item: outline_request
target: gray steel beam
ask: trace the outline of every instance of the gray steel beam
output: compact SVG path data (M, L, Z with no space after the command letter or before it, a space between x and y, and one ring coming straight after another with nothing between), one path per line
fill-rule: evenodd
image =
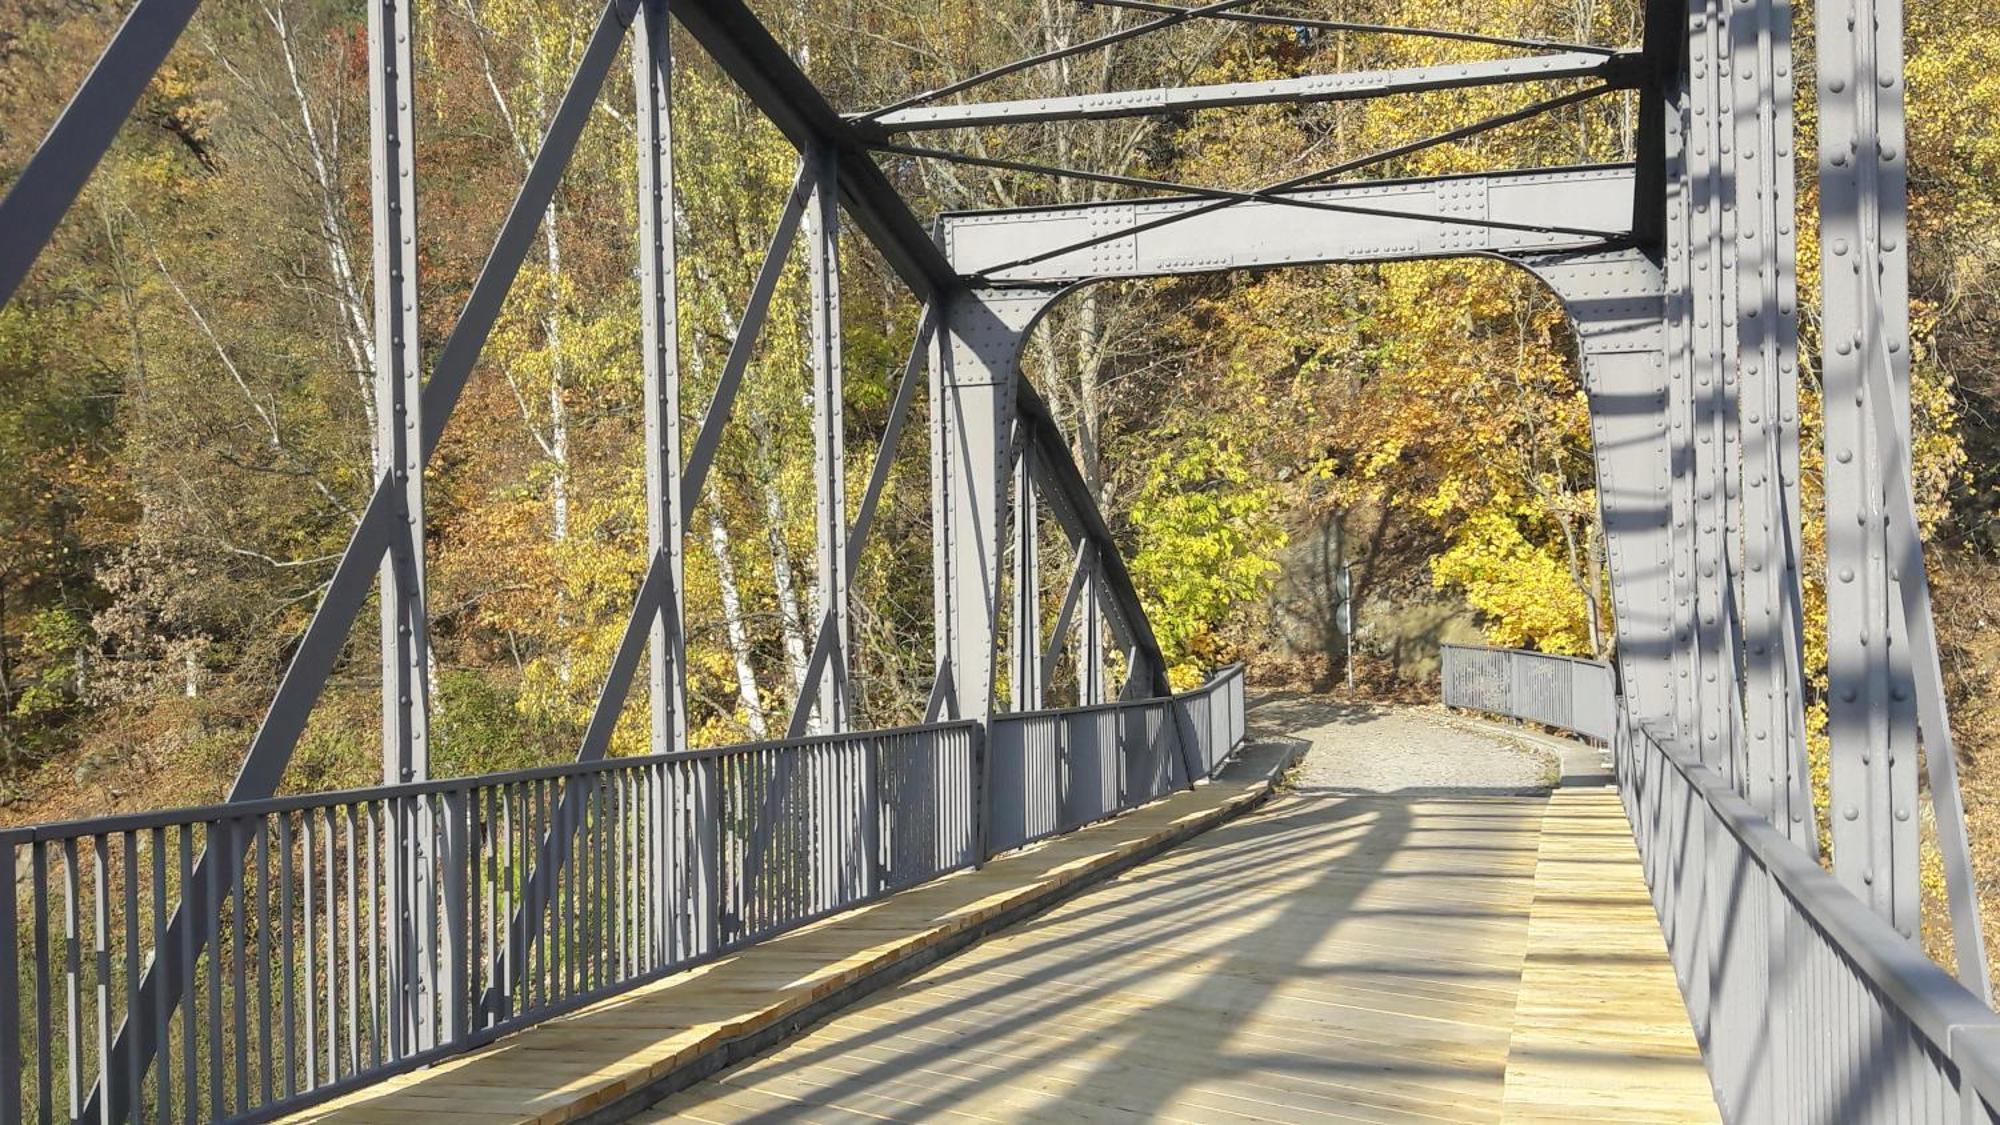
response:
M685 516L680 493L681 436L676 273L670 98L671 56L665 0L643 0L636 17L631 55L635 96L639 272L641 283L641 341L645 388L647 530L649 553L667 568L664 596L652 619L649 674L652 752L663 753L686 746L686 682L683 596L683 530Z
M1734 692L1741 678L1734 658L1729 494L1732 440L1731 395L1734 378L1733 316L1735 259L1733 207L1725 206L1729 123L1724 97L1727 65L1723 28L1724 0L1689 0L1689 87L1685 145L1682 163L1687 272L1685 413L1689 432L1691 571L1694 655L1691 679L1696 721L1691 740L1710 767L1740 790L1743 771L1734 734L1740 724ZM1678 227L1669 227L1669 244L1682 235Z
M1787 0L1754 0L1728 15L1729 78L1733 119L1733 173L1726 187L1736 226L1737 262L1735 308L1738 421L1741 427L1741 503L1743 564L1739 574L1747 799L1804 849L1816 851L1803 723L1802 597L1799 564L1801 529L1798 470L1796 236L1791 75L1791 8Z
M1039 548L1039 526L1033 471L1036 455L1032 448L1024 448L1016 461L1013 488L1013 597L1010 663L1010 703L1015 712L1041 709L1043 674L1040 664L1042 650Z
M369 88L377 472L393 480L396 520L380 572L382 783L392 785L428 779L428 636L424 564L424 506L417 264L412 4L407 0L375 0L367 6ZM415 912L433 899L431 883L433 827L427 806L397 805L388 810L390 841L386 862L389 897L385 976L390 983L388 1034L399 1052L412 1053L436 1045L442 1034L459 1030L455 997L444 1006L445 1026L436 1022L438 979L429 928Z
M1977 900L1910 474L1907 214L1901 0L1850 0L1817 5L1821 26L1850 26L1855 34L1819 37L1817 42L1826 482L1829 722L1835 873L1907 937L1916 937L1916 745L1920 732L1952 916L1958 976L1977 996L1991 998Z
M819 726L824 733L846 731L850 717L849 681L851 645L845 475L844 400L840 313L838 234L838 161L830 150L820 149L806 156L813 169L812 200L806 211L805 247L810 283L810 364L813 376L812 396L816 491L817 605L830 644L829 674L801 683L801 695L817 686Z
M1534 50L1571 50L1610 54L1617 49L1598 45L1496 35L1441 28L1372 23L1319 18L1293 13L1270 13L1227 10L1198 12L1203 19L1281 27L1294 32L1301 28L1317 30L1379 34L1423 38ZM1087 5L1122 8L1162 14L1183 13L1196 14L1195 10L1157 0L1078 0Z
M1899 620L1900 575L1892 572L1884 464L1893 446L1906 448L1909 437L1908 308L1899 3L1894 0L1854 0L1818 6L1822 17L1856 29L1852 35L1819 36L1821 215L1828 654L1827 658L1833 860L1836 874L1901 933L1914 936L1918 922L1915 692ZM1878 432L1869 415L1869 341L1880 339L1887 357L1886 383L1894 426Z
M1642 58L1647 71L1638 100L1633 146L1638 172L1634 203L1633 230L1640 246L1663 248L1666 199L1667 116L1678 112L1680 61L1685 48L1684 11L1675 0L1646 0L1644 17Z
M1091 239L1095 244L995 273L988 280L995 285L1048 285L1095 279L1159 276L1236 268L1449 256L1473 253L1532 253L1592 248L1607 240L1591 236L1483 226L1490 220L1524 226L1547 220L1613 232L1630 230L1633 169L1623 165L1334 186L1297 191L1298 198L1340 205L1360 205L1378 213L1409 216L1358 221L1355 215L1304 210L1255 200L1222 207L1194 198L949 214L943 217L945 249L954 267L968 276Z
M138 0L0 204L0 306L11 298L121 128L137 100L199 6L200 0Z
M1428 91L1564 79L1600 77L1615 85L1627 85L1636 77L1635 56L1577 52L1552 55L1258 81L1134 90L1082 95L905 109L864 119L863 135L873 137L896 133L1078 119L1099 119L1284 102L1299 104L1362 99Z
M1523 257L1518 261L1553 290L1567 311L1577 338L1580 365L1589 402L1600 519L1604 530L1616 630L1616 654L1622 691L1629 713L1656 724L1671 717L1680 688L1673 661L1678 617L1669 555L1674 535L1672 492L1674 473L1669 416L1671 399L1663 322L1666 286L1661 266L1640 250Z
M803 153L817 148L829 151L838 164L841 201L847 213L905 283L924 300L953 289L959 283L935 244L863 146L851 126L840 116L742 0L674 0L672 14L765 115Z
M930 390L932 448L934 629L940 663L949 665L955 697L950 701L952 717L984 720L993 709L1005 492L1018 380L1018 350L1021 339L1055 293L1050 290L972 290L953 299L941 309L941 347L932 368Z
M1671 655L1675 687L1667 726L1698 753L1698 669L1695 638L1693 483L1692 354L1694 350L1690 183L1687 172L1688 124L1688 87L1684 77L1671 93L1663 124L1664 225L1662 254L1666 284L1665 324L1669 395L1666 430L1671 447L1670 516L1671 533L1665 560L1672 592L1673 613Z
M396 481L401 533L392 536L381 578L383 784L395 784L428 779L428 747L425 650L423 459L421 444L421 365L418 328L414 116L410 4L403 0L376 0L368 5L375 373L378 470Z

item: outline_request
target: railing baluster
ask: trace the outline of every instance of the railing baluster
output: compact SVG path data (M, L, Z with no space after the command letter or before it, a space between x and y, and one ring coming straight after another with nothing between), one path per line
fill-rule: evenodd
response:
M362 971L359 950L360 915L357 894L357 861L359 854L358 809L352 803L342 808L342 840L346 923L345 978L346 1020L349 1072L358 1073L364 1069L360 1046L360 1027L362 1016L359 1004L359 980Z
M532 1009L545 999L542 983L549 943L554 939L554 926L545 918L544 923L535 927L535 936L527 953L532 959L525 985L521 990L522 1011ZM545 821L542 816L542 781L536 780L528 784L526 810L527 830L523 835L520 871L525 876L532 872L532 847L543 838ZM557 903L558 881L541 903L537 903L523 895L523 901L530 904L532 909L545 914Z
M153 955L156 963L163 965L172 957L168 946L167 869L167 833L165 827L154 827L150 833L153 927ZM155 996L151 1014L156 1040L159 1045L153 1064L156 1076L157 1114L161 1121L170 1120L173 1102L170 1055L170 1007Z
M475 998L470 993L467 962L471 914L467 873L474 873L470 836L471 803L468 790L456 787L442 795L443 840L441 889L444 897L444 940L439 944L444 958L442 1007L445 1019L441 1039L446 1042L462 1045L467 1039L470 1007Z
M65 902L63 918L66 961L65 1016L65 1046L70 1116L75 1116L81 1104L81 1050L83 1042L80 1027L80 953L78 931L79 894L77 850L75 839L63 841L64 893Z
M93 1005L95 1017L95 1064L101 1077L107 1080L116 1080L110 1073L111 997L112 956L109 941L108 894L109 841L107 835L97 834L91 840L91 872Z
M384 1022L393 1026L393 1019L385 1019L391 1002L384 990L385 983L382 977L382 955L385 938L383 929L384 913L382 905L383 884L380 865L379 844L385 821L380 802L370 801L364 805L366 824L366 885L368 941L368 985L371 1064L377 1068L383 1065L385 1054Z
M124 1018L135 1023L139 1020L140 927L139 868L137 850L137 833L128 831L120 834L123 884L123 928L125 992ZM141 1120L137 1108L143 1100L142 1075L138 1053L127 1053L126 1074L122 1077L134 1108L133 1121ZM107 1042L102 1065L108 1070L112 1061ZM11 974L0 972L0 982L11 980ZM0 998L0 1006L15 1007ZM0 1053L6 1049L5 1041L0 1041Z
M300 945L302 956L300 991L304 1009L303 1049L302 1054L304 1090L311 1091L321 1085L318 1066L319 1038L319 981L316 933L317 928L315 864L315 832L313 810L305 810L299 818L299 866L301 889Z
M33 938L35 945L36 1041L39 1046L37 1058L37 1101L40 1121L54 1122L53 1075L52 975L54 971L49 939L48 868L46 843L38 840L31 845Z
M337 833L335 810L330 806L323 810L322 850L323 878L322 895L325 913L325 953L326 973L324 997L327 1012L326 1025L326 1074L329 1082L336 1081L341 1077L338 1045L342 1021L338 1002L340 967L338 935L338 900L336 892L337 879L335 842Z
M494 821L493 809L495 786L479 786L469 792L468 815L473 819L469 832L471 905L469 915L470 946L467 965L468 979L466 1033L481 1029L478 999L485 994L490 983L485 954L491 929L491 906L493 894L487 884L491 878L497 841L490 835Z
M294 942L293 849L290 813L280 813L277 818L278 832L280 917L279 921L281 1013L283 1056L283 1095L288 1099L297 1094L297 1069L294 972L295 957Z
M247 1028L247 999L245 995L246 951L245 882L248 873L239 871L233 878L229 890L231 906L231 981L232 1011L229 1037L234 1043L233 1066L235 1110L239 1115L249 1109L247 1082L248 1053L245 1032ZM247 845L243 843L247 822L239 819L230 821L227 833L232 855L242 855ZM220 930L212 956L220 956ZM136 1064L139 1052L130 1052ZM219 897L216 902L219 909L221 902Z
M25 1003L0 1024L0 1090L34 1084L37 1120L71 1114L99 1084L132 1115L147 1116L145 1054L115 1051L118 1009L156 1041L154 1102L163 1118L261 1117L370 1075L404 1069L413 1055L462 1046L494 1025L521 1026L710 954L778 934L884 893L984 859L991 797L1023 803L1022 824L1036 837L1067 826L1072 753L1064 715L1032 718L1028 770L1009 793L988 795L982 784L986 740L979 724L955 723L589 763L449 782L420 782L324 796L276 798L178 813L126 815L17 838L31 865L32 938L8 912L0 937L14 936L0 971L36 1009L35 1035L21 1035ZM1135 803L1160 792L1171 700L1112 704L1110 730L1132 740ZM557 836L570 841L572 860L554 873L540 928L510 925L526 865ZM149 928L159 972L181 983L168 1003L148 1000L144 948ZM203 901L212 918L176 929L168 924L174 902ZM63 902L51 910L51 858L61 865ZM196 850L244 857L236 864L197 865ZM64 993L62 1021L54 1020L56 976ZM63 926L60 968L49 928ZM55 1069L64 1069L64 1100L54 1096ZM150 842L150 895L140 851Z
M516 872L516 857L520 853L522 833L515 828L514 808L523 804L523 787L517 784L502 790L501 813L506 846L503 852L503 885L500 915L501 919L512 919L516 906L514 891ZM516 998L526 973L525 954L525 934L516 932L510 927L506 935L509 942L506 971L499 975L500 995L500 1019L504 1021L512 1017Z
M259 1093L263 1105L274 1101L272 1069L274 1065L270 1003L272 992L272 947L269 934L271 884L269 862L269 823L267 817L260 815L251 821L254 837L254 863L257 876L258 988Z
M193 927L183 927L178 970L185 983L181 1007L183 1034L181 1065L181 1098L184 1109L184 1119L191 1121L199 1119L197 999L194 983L197 961ZM178 882L181 900L187 901L194 883L193 844L194 824L184 823L178 833Z
M0 873L0 1125L19 1125L23 1118L23 1067L20 1019L20 1003L23 996L21 967L19 963L19 914L15 887L19 847L11 842L0 846L0 859L6 866Z
M223 1070L221 934L218 928L216 940L208 943L205 953L207 969L206 1029L207 1033L206 1052L208 1076L208 1110L211 1118L222 1117L224 1083ZM221 879L221 863L205 865L209 908L219 911L223 902ZM206 825L205 852L215 848L219 838L227 835L222 821L211 821ZM218 854L228 846L224 843Z

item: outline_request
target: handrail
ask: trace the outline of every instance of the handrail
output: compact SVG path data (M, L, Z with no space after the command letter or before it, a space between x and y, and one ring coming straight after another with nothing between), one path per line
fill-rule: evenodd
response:
M1482 711L1553 726L1608 743L1616 732L1616 674L1609 663L1569 656L1487 646L1448 644L1440 644L1441 699L1444 705Z
M1602 678L1617 784L1667 946L1725 1121L1933 1120L1956 1103L1964 1120L2000 1123L2000 1015L1907 940L1666 730L1630 722L1609 666L1579 658L1481 646L1445 645L1444 702L1578 729L1547 700L1523 701L1515 696L1518 669L1566 665L1565 671ZM1467 658L1485 663L1485 668L1453 667ZM1571 690L1569 704L1588 701Z
M1003 713L992 716L984 759L993 790L984 827L987 850L998 853L1078 828L1213 776L1244 736L1244 675L1240 664L1217 671L1203 687L1166 697L1115 701L1074 708Z
M1440 649L1452 649L1462 651L1474 651L1532 656L1553 661L1563 661L1597 667L1609 667L1608 662L1591 658L1559 653L1551 653L1492 645L1457 642L1440 642Z
M1733 835L1796 905L1881 989L1899 1002L1903 1015L1941 1045L1955 1034L1968 1028L2000 1032L2000 1017L1908 939L1903 937L1695 756L1649 726L1642 727L1646 738L1711 807L1721 828ZM2000 1052L1987 1055L1989 1068L2000 1068ZM2000 1086L1982 1092L2000 1103Z
M1065 715L1126 709L1158 704L1167 699L1183 701L1208 694L1230 681L1242 678L1246 671L1241 662L1227 665L1215 671L1202 686L1165 697L1158 696L1111 700L1095 704L1087 704L1066 708L1045 708L1003 712L996 715L996 719L1015 720L1054 715Z
M109 1089L118 1105L152 1102L165 1118L263 1119L414 1068L894 892L964 869L1024 840L990 835L993 824L1026 824L1069 775L1065 739L1045 745L1054 775L992 774L986 767L997 734L1040 724L1111 729L1078 779L1111 758L1135 768L1088 810L1098 820L1191 784L1182 757L1212 769L1242 741L1242 669L1226 669L1197 691L1093 707L798 738L0 829L0 1050L0 1123L74 1117L86 1095ZM117 1051L108 1034L134 1024L164 1049L157 1054ZM137 987L142 965L181 982L170 1004ZM171 908L207 918L207 938L196 941L165 926ZM192 858L214 847L242 861L203 869Z
M2000 1121L2000 1017L1894 929L1668 733L1647 726L1618 740L1618 778L1653 898L1726 1120L1928 1120L1956 1101L1965 1120Z
M299 811L304 809L461 792L471 788L570 778L638 767L709 760L729 756L837 743L859 737L877 738L975 728L979 724L969 719L838 734L816 734L792 738L670 751L664 753L551 764L483 774L290 795L238 802L106 815L0 828L0 846L59 840L109 832L134 831L201 823L209 820Z

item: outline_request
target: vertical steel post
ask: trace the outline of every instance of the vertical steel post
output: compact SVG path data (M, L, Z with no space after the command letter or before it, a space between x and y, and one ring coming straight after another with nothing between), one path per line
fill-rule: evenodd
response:
M804 234L811 290L810 345L812 372L816 483L817 599L819 617L829 622L833 637L826 673L818 678L818 730L829 732L846 731L850 717L850 631L846 501L844 467L844 400L840 311L838 235L838 159L829 149L806 154L813 185L811 202L806 209Z
M933 509L934 626L940 664L947 666L953 691L948 712L953 718L986 719L993 707L998 618L999 572L1020 340L1054 294L1040 289L1012 290L976 289L953 296L942 310L939 353L933 363L931 405Z
M631 59L635 98L639 275L641 280L641 342L645 389L647 532L651 566L664 568L663 589L650 624L648 680L651 710L651 750L656 754L687 747L683 582L684 516L682 508L680 398L671 111L671 54L667 0L643 0L635 14ZM703 786L699 793L675 781L674 767L664 766L653 790L659 806L645 819L654 855L664 859L676 852L683 818L692 817L698 839L703 831L701 817L714 815ZM655 956L663 961L687 953L678 919L668 918L668 903L680 876L662 863L652 872L649 889L660 930ZM689 898L702 902L699 880Z
M1693 519L1693 383L1697 335L1694 327L1689 162L1689 89L1685 72L1670 94L1663 121L1665 224L1665 321L1667 349L1668 529L1666 566L1672 602L1669 647L1672 672L1671 729L1692 744L1697 744L1698 712L1698 662L1695 634Z
M1089 553L1082 595L1082 606L1078 626L1077 674L1079 705L1088 706L1106 702L1103 630L1103 613L1100 596L1100 581L1095 556L1096 546L1086 543L1078 549Z
M1900 0L1820 0L1817 38L1824 356L1823 360L1831 818L1835 873L1901 933L1913 937L1918 922L1916 736L1912 673L1904 648L1901 576L1892 566L1884 462L1908 448L1909 373ZM1873 424L1869 362L1884 362L1895 432L1883 433Z
M370 5L369 33L374 282L375 373L378 473L391 474L400 493L397 506L401 529L390 537L388 560L381 573L384 784L395 784L427 778L426 653L427 633L423 602L423 506L420 379L415 232L414 127L410 4L405 0L382 0Z
M476 922L471 913L471 886L479 874L471 870L471 836L475 830L470 789L456 788L443 793L443 855L441 887L443 893L442 956L445 984L440 1042L464 1046L473 1025L473 1008L477 997L471 996L470 934Z
M1669 411L1681 401L1671 384L1676 374L1665 344L1672 322L1666 315L1665 270L1641 250L1631 249L1526 259L1522 261L1560 297L1577 338L1581 371L1589 401L1599 504L1617 632L1617 656L1622 703L1637 718L1670 726L1683 690L1682 604L1676 600L1681 572L1667 563L1675 556L1678 470L1672 455L1682 447Z
M677 340L676 258L670 113L671 63L666 0L644 0L636 14L632 59L637 129L639 270L641 282L641 328L645 391L646 474L648 547L656 562L666 568L665 590L651 626L649 679L652 705L651 749L657 754L686 746L686 689L683 596L683 513L681 509L680 377Z
M1728 125L1723 82L1727 66L1724 0L1689 0L1687 30L1687 112L1680 163L1686 263L1683 328L1688 371L1675 371L1686 391L1687 454L1690 470L1687 531L1693 553L1688 592L1691 596L1693 661L1689 670L1695 710L1692 740L1704 760L1733 783L1739 779L1733 741L1736 686L1731 629L1733 583L1730 578L1729 504L1731 433L1728 391L1733 381L1732 349L1727 345L1733 302L1733 218L1724 198ZM1681 225L1669 221L1670 241Z
M1794 263L1796 239L1791 78L1791 8L1787 0L1754 0L1738 7L1729 20L1733 122L1733 173L1727 186L1736 226L1735 312L1738 415L1742 426L1741 507L1744 563L1740 574L1747 798L1804 847L1814 847L1808 776L1804 760L1799 555L1796 277Z
M384 782L392 785L428 777L427 682L427 618L424 603L423 457L417 283L412 3L408 0L377 0L369 5L368 32L370 83L375 379L378 472L390 477L395 517L380 581ZM394 925L390 926L391 979L403 984L393 1008L404 1042L430 1043L435 981L431 979L427 932L414 913L429 901L429 822L423 811L396 805L406 819L396 827L404 845L395 849L391 880Z
M1038 523L1037 502L1033 478L1033 448L1023 448L1015 468L1013 513L1014 533L1013 601L1010 677L1011 701L1013 711L1037 710L1042 706L1041 687L1043 676L1039 665L1042 652Z
M22 1107L26 1099L22 1084L21 1015L24 1005L24 978L20 971L19 956L21 945L18 929L20 918L17 902L18 847L12 843L0 844L0 912L0 992L4 992L5 1000L0 1002L0 1125L17 1125L23 1118ZM36 866L31 876L35 881L42 879L42 870ZM113 1059L104 1055L102 1062L107 1074ZM47 1051L46 1038L39 1050ZM128 1011L128 1018L139 1013Z

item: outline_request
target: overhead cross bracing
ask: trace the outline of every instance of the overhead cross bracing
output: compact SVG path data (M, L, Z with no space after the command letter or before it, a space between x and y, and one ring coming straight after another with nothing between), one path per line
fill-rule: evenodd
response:
M1603 78L1628 84L1636 80L1636 55L1608 55L1571 51L1564 54L1372 72L1332 74L1290 79L1140 90L1049 98L937 106L858 116L855 120L882 134L1008 124L1130 116L1277 103L1299 104L1570 78Z
M476 281L432 354L420 347L416 9L408 0L370 0L367 19L373 374L384 463L223 806L6 833L19 880L1 883L0 1069L0 1119L263 1116L379 1081L1036 840L1197 785L1240 741L1241 678L1176 694L1143 597L1056 410L1021 374L1025 342L1067 292L1098 281L1314 264L1476 255L1506 260L1540 280L1568 313L1588 403L1615 615L1620 788L1724 1115L1760 1121L1802 1088L1807 1118L1839 1120L1853 1090L1786 1006L1789 986L1852 991L1907 1036L1893 1047L1936 1065L1889 1072L1882 1089L1986 1113L1987 973L1910 475L1900 10L1888 0L1821 0L1818 26L1865 29L1817 42L1827 493L1831 885L1820 874L1805 726L1803 539L1790 7L1781 0L1650 2L1641 43L1602 44L1335 20L1251 0L1094 0L1095 30L854 113L841 111L742 0L612 0L601 8ZM623 48L632 68L639 289L647 548L624 628L571 764L478 779L432 779L424 477ZM684 545L794 247L806 263L816 566L811 651L782 742L735 747L689 745ZM704 411L684 425L670 18L798 151L798 164ZM1297 153L1244 187L986 149L985 130L1064 132L1148 119L1340 107L1504 88L1510 95L1448 127L1359 153ZM920 402L929 445L932 635L923 725L858 730L852 580L897 451ZM0 205L0 299L12 298L195 11L195 0L139 0ZM1505 57L1192 86L1169 73L1148 84L956 104L945 99L1195 29L1420 38ZM849 515L841 225L864 237L924 311L860 499ZM291 758L372 589L379 590L383 784L353 794L279 797ZM1428 160L1511 125L1610 102L1633 107L1606 163L1428 173ZM1952 912L1957 984L1915 958L1925 799ZM935 229L919 218L920 167L1005 172L1017 207L939 208ZM609 758L612 736L641 665L647 666L648 756ZM242 1058L280 1010L286 1070L255 1075ZM294 941L302 941L306 1053L293 1042ZM96 879L94 962L82 956L84 871ZM1068 660L1076 707L1047 708L1057 662ZM1730 898L1745 879L1766 897L1760 914ZM47 934L54 896L68 914L59 944Z

